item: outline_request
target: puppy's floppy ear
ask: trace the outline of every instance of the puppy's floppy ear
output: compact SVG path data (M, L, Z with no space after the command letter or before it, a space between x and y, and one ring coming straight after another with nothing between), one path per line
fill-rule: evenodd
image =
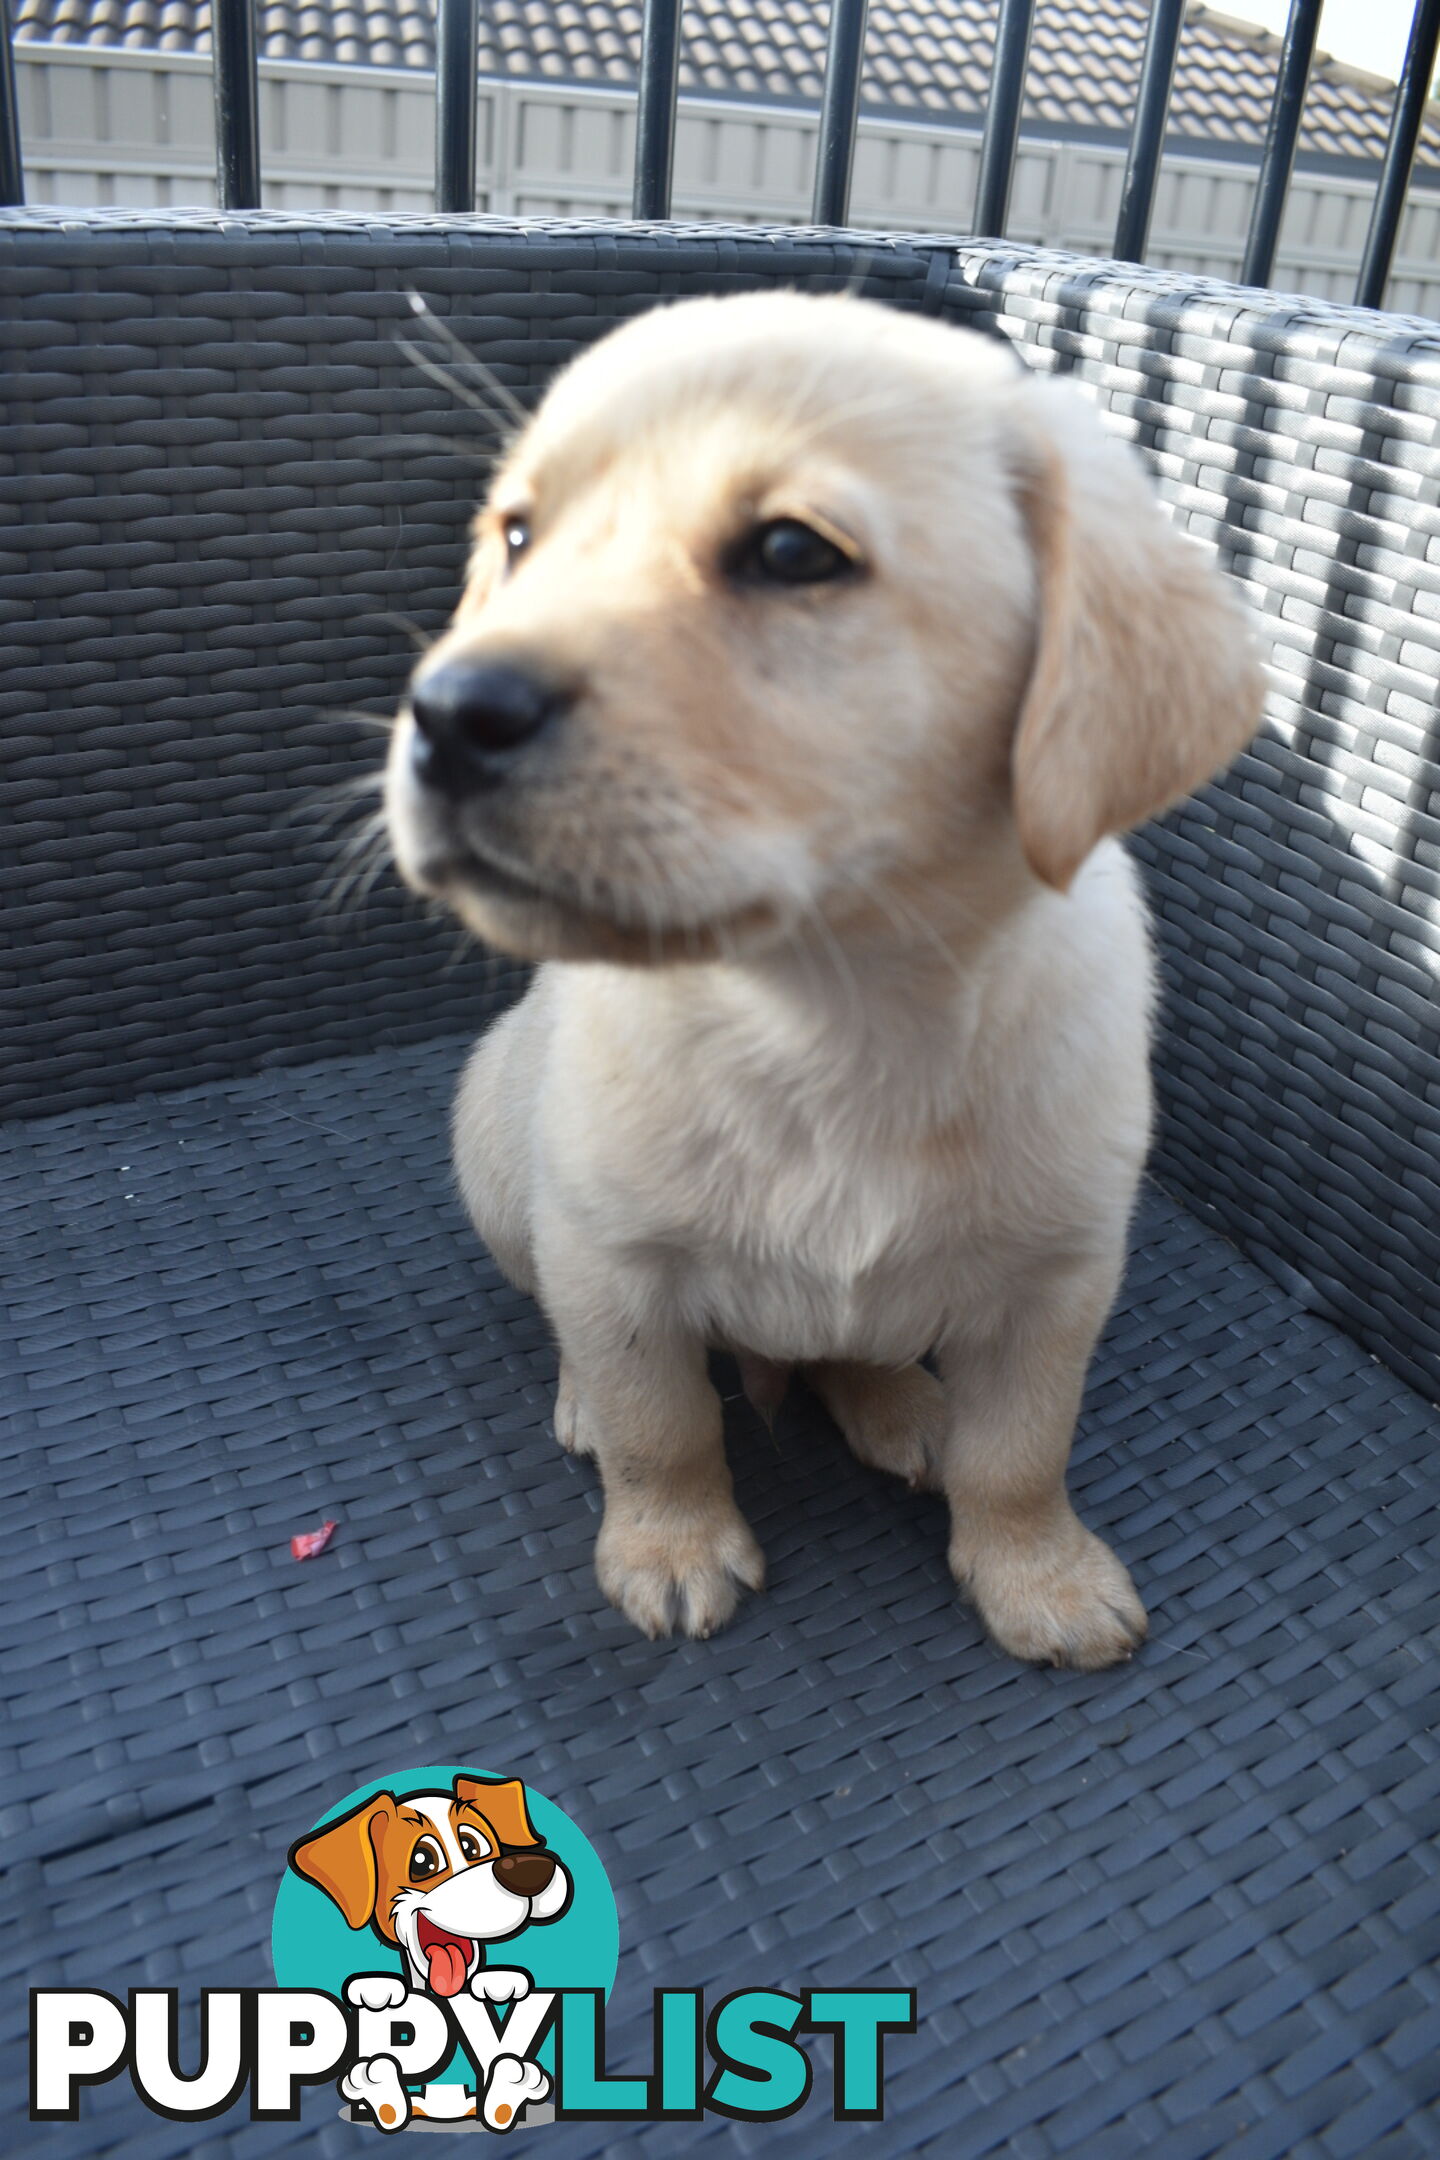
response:
M351 1928L363 1928L374 1916L378 1896L377 1845L379 1836L397 1814L396 1801L388 1792L371 1796L348 1814L295 1843L289 1854L290 1864L336 1903Z
M524 1786L520 1780L493 1781L479 1779L461 1774L454 1781L455 1799L469 1802L481 1813L496 1832L503 1846L538 1845L540 1841L531 1825L526 1808Z
M1096 842L1160 812L1207 781L1244 747L1259 725L1264 684L1240 606L1220 572L1165 517L1137 460L1105 433L1067 386L1031 379L1020 391L1015 407L1020 424L1018 494L1036 566L1039 618L1035 653L1012 750L1014 812L1024 854L1038 877L1063 891Z

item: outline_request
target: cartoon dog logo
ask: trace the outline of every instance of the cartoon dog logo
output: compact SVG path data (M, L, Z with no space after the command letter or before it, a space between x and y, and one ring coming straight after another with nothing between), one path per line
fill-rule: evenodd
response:
M334 1901L351 1929L368 1928L402 1953L409 1982L393 1974L357 1976L346 1988L348 1999L372 2011L398 2007L412 1989L451 1999L465 1991L485 2003L514 2005L530 1993L533 1977L519 1968L487 1965L487 1947L510 1939L529 1926L556 1921L569 1906L573 1887L565 1868L537 1836L529 1820L521 1781L484 1779L457 1774L450 1792L375 1793L349 1812L296 1842L289 1854L290 1866ZM500 2052L473 2099L464 2086L428 2083L417 2097L407 2092L389 2055L359 2062L341 2081L341 2091L387 2131L402 2129L411 2117L456 2120L480 2113L490 2130L510 2129L528 2104L545 2100L550 2078L536 2063Z

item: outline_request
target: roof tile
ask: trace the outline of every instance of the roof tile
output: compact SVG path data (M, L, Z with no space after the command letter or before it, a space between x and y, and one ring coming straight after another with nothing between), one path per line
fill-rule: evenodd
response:
M994 50L994 0L873 0L862 99L873 110L950 115L971 123L982 114ZM1127 132L1138 82L1149 0L1038 0L1025 100L1025 117L1032 129L1061 123ZM814 105L821 89L830 0L686 0L680 73L682 88L717 95L744 93L757 84L787 102ZM641 17L634 0L492 0L480 17L480 66L486 75L633 83ZM1274 85L1279 41L1192 4L1182 39L1170 119L1176 135L1257 146L1262 143ZM434 53L434 0L258 0L260 53L268 58L430 68ZM20 40L198 52L209 51L210 0L11 0ZM1387 138L1391 99L1322 57L1314 69L1301 138L1301 154L1377 159ZM1420 162L1440 167L1440 121L1430 120L1421 141Z

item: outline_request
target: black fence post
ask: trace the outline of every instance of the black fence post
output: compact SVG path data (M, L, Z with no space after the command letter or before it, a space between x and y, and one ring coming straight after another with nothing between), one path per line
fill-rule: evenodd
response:
M478 0L438 0L436 19L436 123L435 186L436 210L444 215L474 212L478 102Z
M1381 308L1393 259L1440 42L1440 0L1417 0L1355 293L1356 305Z
M0 0L0 207L21 207L25 200L12 29L10 17L10 0Z
M1122 261L1143 262L1147 244L1186 0L1154 0L1141 70L1134 121L1122 189L1114 248L1114 255Z
M990 94L982 142L973 223L974 235L997 238L1004 235L1017 149L1026 72L1033 25L1034 0L1001 0Z
M844 225L847 220L858 118L868 0L832 0L819 132L812 218L816 225Z
M1241 283L1262 288L1270 283L1286 199L1288 193L1317 36L1323 0L1292 0L1278 65L1276 90L1269 118L1240 276Z
M681 0L644 0L636 121L636 147L632 213L636 219L663 220L670 218L678 90Z
M212 58L217 150L217 194L221 208L242 210L259 208L261 200L257 53L253 0L212 0Z

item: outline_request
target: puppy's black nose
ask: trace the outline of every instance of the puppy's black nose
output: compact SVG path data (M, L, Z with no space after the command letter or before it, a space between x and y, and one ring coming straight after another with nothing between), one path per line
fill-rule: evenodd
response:
M505 1887L520 1896L536 1897L548 1886L555 1872L556 1862L550 1854L543 1852L504 1853L494 1864L494 1874Z
M570 703L567 693L511 664L451 660L420 670L410 686L410 705L417 732L414 747L414 767L421 781L455 795L500 785L514 756Z

